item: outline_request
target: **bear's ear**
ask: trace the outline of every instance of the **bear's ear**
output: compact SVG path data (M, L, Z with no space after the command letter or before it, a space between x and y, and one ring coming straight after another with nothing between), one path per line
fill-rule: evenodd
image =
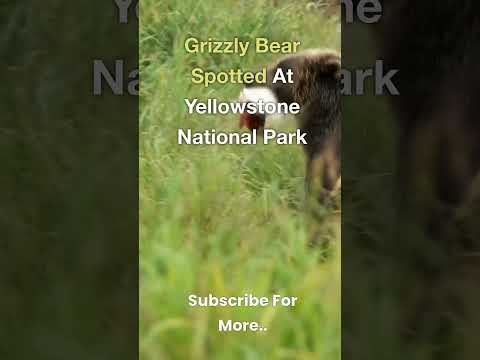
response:
M338 79L340 78L341 64L340 57L336 54L329 54L319 60L317 64L314 62L311 66L317 66L321 74L327 77L332 77Z
M341 59L339 55L335 52L331 51L327 51L323 52L319 51L310 55L305 58L305 66L308 70L307 72L314 76L316 79L321 78L327 78L338 79L340 78L341 64Z
M298 78L294 88L295 100L301 105L305 104L308 100L317 96L317 92L320 91L320 86L322 82L337 81L340 79L341 62L340 57L335 51L322 51L320 50L303 55Z

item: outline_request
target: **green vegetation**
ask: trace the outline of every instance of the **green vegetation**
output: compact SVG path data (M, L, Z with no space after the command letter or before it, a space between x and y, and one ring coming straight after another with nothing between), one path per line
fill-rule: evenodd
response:
M339 19L325 16L319 11L307 11L304 3L296 4L286 1L247 0L243 1L144 0L141 4L140 23L141 106L140 127L140 359L338 359L340 355L340 259L339 251L340 227L338 211L320 209L321 226L306 215L303 189L304 159L300 146L259 145L255 146L190 146L177 144L177 128L237 131L239 119L235 116L187 115L184 98L231 100L236 98L240 90L238 85L213 85L207 89L190 83L190 72L195 66L215 71L234 68L253 69L276 58L250 52L243 58L233 55L186 54L182 45L186 37L253 40L257 35L280 41L302 41L302 49L313 47L340 47ZM209 294L220 296L240 296L247 293L266 297L276 293L300 298L295 308L190 308L187 304L188 294ZM240 332L222 333L217 331L219 320L257 321L268 328L267 332ZM326 261L324 246L309 246L313 233L317 239L335 244Z

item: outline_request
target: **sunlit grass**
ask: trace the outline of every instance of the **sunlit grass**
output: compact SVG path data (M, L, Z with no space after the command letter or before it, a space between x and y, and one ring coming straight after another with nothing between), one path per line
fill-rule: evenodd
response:
M332 213L320 229L302 210L304 165L302 150L297 146L260 145L254 146L186 146L177 144L176 129L181 128L235 130L239 122L235 116L204 116L187 114L183 98L205 98L234 99L240 90L239 85L212 86L207 90L190 82L190 70L196 66L221 70L240 67L247 70L269 62L276 57L249 53L246 57L186 54L182 45L186 37L230 39L236 36L251 40L258 35L280 41L302 41L302 47L340 47L337 19L323 17L320 12L306 12L304 3L299 4L283 1L275 8L270 0L237 1L146 0L141 3L140 60L141 64L140 165L140 352L143 359L338 359L340 351L340 281L339 250L324 261L324 248L309 246L313 231L319 232L321 239L337 244L333 249L339 249L339 217ZM190 293L240 296L248 292L260 296L270 296L275 293L299 297L299 305L293 308L188 308L187 297ZM268 328L267 332L221 333L217 331L219 319L257 321Z

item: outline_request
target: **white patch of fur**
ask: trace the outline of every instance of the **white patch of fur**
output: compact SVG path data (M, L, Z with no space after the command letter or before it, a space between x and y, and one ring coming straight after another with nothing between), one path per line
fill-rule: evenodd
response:
M257 103L262 100L266 103L277 103L278 101L274 93L267 87L252 87L248 88L244 88L240 95L240 101L250 102Z
M244 102L258 103L261 99L265 103L273 103L277 104L278 100L273 92L267 87L257 86L259 87L253 87L245 88L241 91L239 101ZM265 128L278 129L282 119L286 117L284 114L279 113L277 114L267 114L265 122ZM259 113L263 113L260 110Z

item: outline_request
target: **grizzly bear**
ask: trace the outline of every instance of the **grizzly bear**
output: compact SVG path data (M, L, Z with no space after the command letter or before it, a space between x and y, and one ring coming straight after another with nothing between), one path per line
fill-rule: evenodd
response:
M294 55L286 56L268 68L266 84L259 85L255 84L249 87L261 88L266 87L278 102L289 104L295 102L299 104L301 110L297 117L300 130L307 135L305 137L307 144L303 146L306 157L306 188L310 194L314 193L319 199L323 200L339 188L341 169L341 139L340 78L341 62L339 54L333 50L317 49L310 49ZM262 129L265 125L266 116L262 114L242 115L240 125L252 129ZM285 75L289 69L292 74L292 83L273 82L274 76L280 68ZM251 92L243 91L242 101L258 101Z

